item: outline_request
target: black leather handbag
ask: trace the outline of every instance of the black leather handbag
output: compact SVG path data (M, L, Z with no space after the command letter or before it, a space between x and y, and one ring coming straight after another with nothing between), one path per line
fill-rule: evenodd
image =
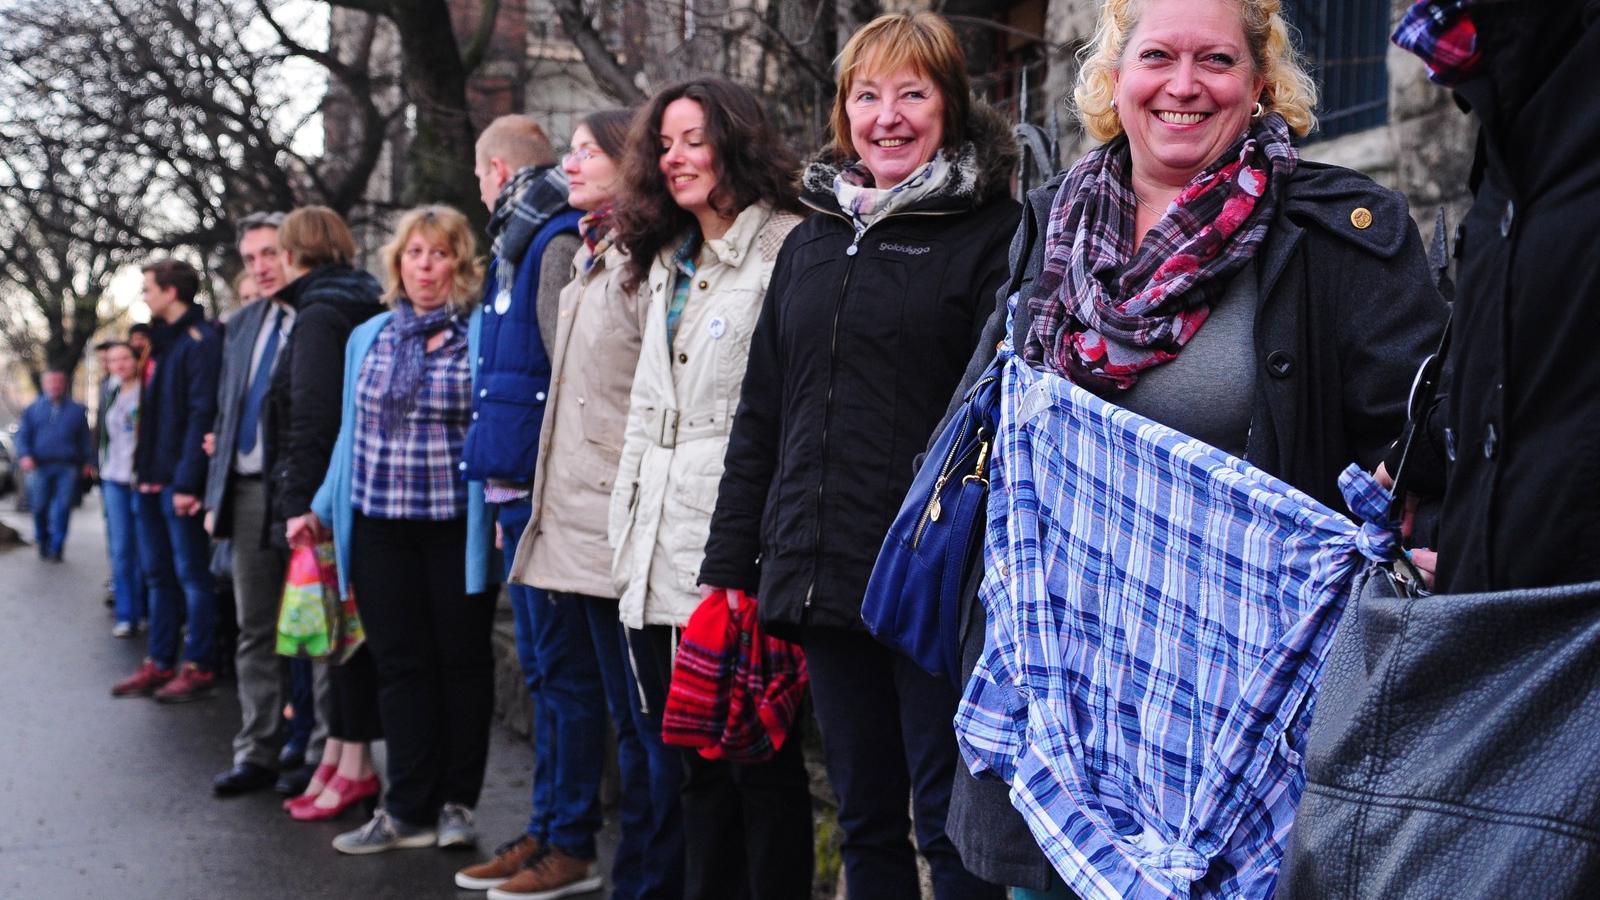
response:
M1328 653L1304 756L1307 782L1278 881L1277 897L1292 900L1426 898L1600 898L1600 583L1474 594L1426 595L1413 575L1375 565L1361 576ZM1413 424L1432 400L1445 344L1419 371L1410 409ZM1414 423L1396 477L1395 498L1404 498L1405 459L1418 431Z

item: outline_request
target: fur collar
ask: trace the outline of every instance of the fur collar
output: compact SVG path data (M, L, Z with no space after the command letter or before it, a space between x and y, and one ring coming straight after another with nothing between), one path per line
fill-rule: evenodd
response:
M1011 179L1020 155L1010 124L1000 112L987 104L975 101L968 119L967 138L952 161L952 174L942 190L924 202L954 209L972 209L1009 192ZM809 159L804 167L801 179L801 198L807 205L824 212L842 214L834 194L834 180L841 168L856 161L825 149Z

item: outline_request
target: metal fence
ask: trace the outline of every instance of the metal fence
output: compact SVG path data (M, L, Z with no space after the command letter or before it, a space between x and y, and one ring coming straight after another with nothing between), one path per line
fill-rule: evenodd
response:
M1388 120L1388 79L1386 65L1391 6L1390 0L1287 0L1284 14L1300 33L1303 50L1323 94L1318 108L1319 128L1309 140L1326 139L1386 124Z

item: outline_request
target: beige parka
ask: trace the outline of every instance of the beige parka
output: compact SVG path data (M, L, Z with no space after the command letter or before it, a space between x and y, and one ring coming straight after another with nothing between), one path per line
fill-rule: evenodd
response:
M611 575L620 598L619 617L626 626L684 625L700 600L696 579L715 506L730 427L737 408L754 328L781 245L801 218L758 203L743 210L723 238L706 242L671 348L666 343L666 314L676 271L672 259L677 243L662 249L653 261L645 287L648 309L640 357L631 392L626 435L611 498L610 537L614 552Z
M626 254L613 245L592 259L588 248L580 248L573 262L573 278L560 293L552 352L552 369L531 496L531 520L517 542L510 580L545 590L608 598L616 596L610 575L613 552L607 537L610 499L622 451L631 387L645 328L647 292L627 289Z

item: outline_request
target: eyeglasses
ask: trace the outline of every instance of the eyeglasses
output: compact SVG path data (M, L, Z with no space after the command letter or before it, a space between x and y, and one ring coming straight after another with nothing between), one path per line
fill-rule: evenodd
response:
M573 162L582 163L603 155L603 151L598 148L587 146L570 148L562 158L563 163Z

